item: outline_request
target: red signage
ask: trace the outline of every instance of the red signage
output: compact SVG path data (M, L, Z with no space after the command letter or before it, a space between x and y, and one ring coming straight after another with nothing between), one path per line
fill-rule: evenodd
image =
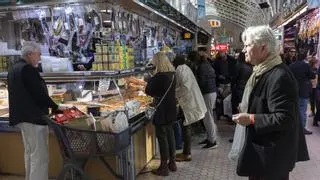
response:
M211 51L220 51L227 52L229 47L228 46L230 45L226 44L216 44L211 46Z

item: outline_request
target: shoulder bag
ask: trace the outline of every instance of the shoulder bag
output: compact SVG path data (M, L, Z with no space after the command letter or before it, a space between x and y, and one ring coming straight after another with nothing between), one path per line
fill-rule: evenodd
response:
M170 89L172 86L175 76L174 74L170 85L163 96L162 97L159 102L155 107L149 106L146 108L145 113L145 117L150 120L152 120L154 116L157 109L160 105L168 93Z

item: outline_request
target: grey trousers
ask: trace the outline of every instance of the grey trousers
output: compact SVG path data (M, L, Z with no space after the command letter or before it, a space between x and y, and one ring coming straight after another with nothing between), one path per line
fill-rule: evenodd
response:
M214 143L216 140L216 134L217 128L215 122L213 110L215 109L217 93L215 91L214 93L210 93L206 94L203 95L204 99L207 109L207 113L206 113L204 118L203 121L207 134L207 139L212 143Z
M26 180L48 180L48 164L49 160L48 149L48 127L46 126L39 125L23 122L25 123L20 123L17 125L21 130L25 152L24 153L25 162Z

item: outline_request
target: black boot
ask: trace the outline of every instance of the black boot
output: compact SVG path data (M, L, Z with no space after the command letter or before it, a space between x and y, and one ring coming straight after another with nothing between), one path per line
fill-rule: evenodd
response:
M163 161L165 160L161 160L161 162L160 166L156 169L152 170L152 173L159 176L168 176L169 174L169 170L167 162L167 160Z
M170 159L168 165L169 170L173 172L176 172L177 171L177 167L175 159L175 157L171 158Z

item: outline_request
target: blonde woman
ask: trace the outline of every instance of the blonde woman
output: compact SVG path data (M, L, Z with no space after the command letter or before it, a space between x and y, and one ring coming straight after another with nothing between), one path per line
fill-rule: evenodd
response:
M175 161L175 139L173 127L173 124L176 120L176 111L175 90L176 84L174 75L175 71L173 66L170 62L167 56L162 52L158 52L160 53L155 54L152 61L156 68L154 72L154 76L150 78L147 84L146 90L146 94L154 97L154 102L156 106L159 103L161 98L164 97L162 101L156 111L153 121L156 130L156 134L159 143L161 163L158 169L154 169L153 173L160 176L169 176L169 171L177 171L177 167Z

